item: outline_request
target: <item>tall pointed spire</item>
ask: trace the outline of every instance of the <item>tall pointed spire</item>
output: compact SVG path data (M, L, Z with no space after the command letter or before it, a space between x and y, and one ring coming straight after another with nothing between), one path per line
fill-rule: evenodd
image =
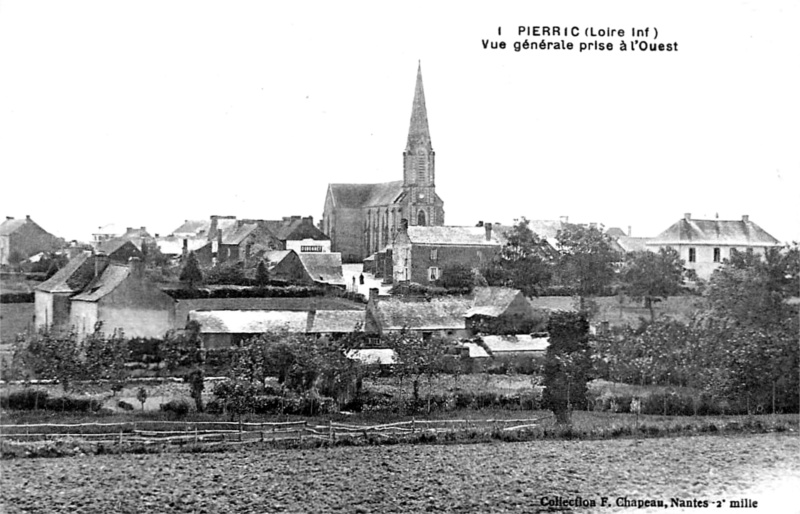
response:
M420 143L430 148L430 137L421 72L421 62L419 62L413 103L407 146L407 150Z

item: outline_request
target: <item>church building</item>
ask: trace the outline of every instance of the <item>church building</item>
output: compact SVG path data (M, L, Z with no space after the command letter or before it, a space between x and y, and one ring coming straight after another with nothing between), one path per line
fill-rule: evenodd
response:
M326 197L321 227L324 233L331 238L331 252L341 252L343 262L358 262L390 245L401 226L401 219L407 219L410 226L444 226L443 200L435 193L435 158L430 135L420 66L418 70L407 143L403 156L403 180L373 184L329 184Z

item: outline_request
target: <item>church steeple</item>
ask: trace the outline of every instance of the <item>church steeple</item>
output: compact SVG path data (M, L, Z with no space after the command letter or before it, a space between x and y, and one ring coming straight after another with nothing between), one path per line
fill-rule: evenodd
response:
M406 152L421 144L425 146L430 150L430 137L422 78L421 71L421 62L419 62L414 98L412 106L412 110Z

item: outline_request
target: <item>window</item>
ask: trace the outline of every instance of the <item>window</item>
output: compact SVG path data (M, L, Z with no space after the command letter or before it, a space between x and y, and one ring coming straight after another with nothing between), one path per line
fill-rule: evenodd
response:
M426 219L425 212L423 211L419 211L418 216L417 225L420 226L425 226L426 224Z
M432 249L430 255L430 257L431 261L437 261L438 257L438 249Z
M416 169L417 167L417 182L421 183L425 181L426 167L426 156L423 150L419 150L417 156Z
M691 262L696 262L696 249L694 248L689 248L688 261Z
M434 281L438 280L439 276L439 268L437 267L431 267L428 269L429 273L429 281Z
M721 260L721 253L720 248L714 248L713 259L714 262L720 262Z

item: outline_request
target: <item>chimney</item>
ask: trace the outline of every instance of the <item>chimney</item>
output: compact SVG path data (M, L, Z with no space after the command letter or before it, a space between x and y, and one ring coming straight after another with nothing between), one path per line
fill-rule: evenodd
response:
M485 236L487 241L491 241L493 224L491 223L487 223L484 225L485 231Z
M26 215L26 220L29 221L31 220L30 215Z
M374 303L378 299L379 289L377 288L370 288L369 291L369 299L368 299L370 303Z
M483 221L479 221L476 226L477 227L482 227L484 226L484 222Z
M188 253L188 238L184 238L183 241L182 251L182 255L185 259L187 257Z
M569 223L569 216L560 216L560 222L565 224Z
M742 220L744 223L748 223L749 221L749 215L742 215Z
M126 230L128 232L132 232L134 230L133 227L127 227Z
M144 226L140 227L141 232L146 232L146 228L147 227Z
M408 226L409 224L408 219L404 218L402 220L401 218L400 230L402 231L406 231L408 230Z
M690 221L691 219L691 213L685 213L684 216L684 220L686 221Z
M632 235L632 226L629 225L628 228L627 233L628 237L631 237Z
M143 261L137 257L132 257L129 259L130 275L135 278L140 279L144 277L144 268L145 266Z
M307 222L311 225L313 225L313 217L311 216L306 216L308 217L304 217L301 219L305 222Z
M15 218L12 216L6 216L6 220L12 220Z

